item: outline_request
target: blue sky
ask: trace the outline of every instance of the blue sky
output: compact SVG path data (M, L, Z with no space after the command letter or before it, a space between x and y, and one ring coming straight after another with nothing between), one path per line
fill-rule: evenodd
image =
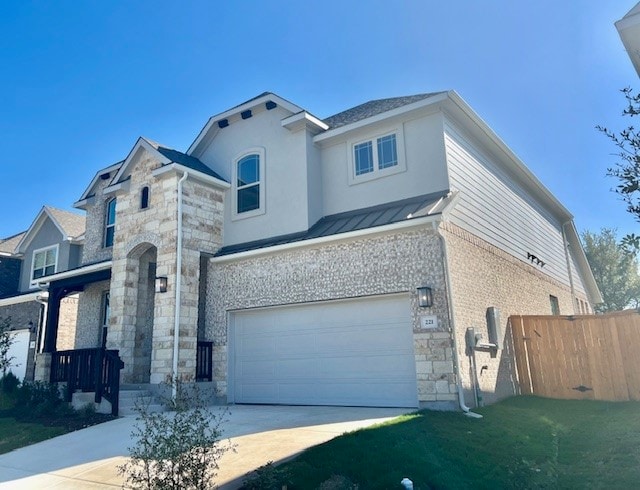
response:
M372 99L451 89L455 89L574 215L579 230L617 227L620 234L637 231L638 226L611 189L617 183L604 175L615 160L611 143L593 128L599 123L619 130L626 122L620 115L624 101L618 89L628 86L640 88L640 84L612 23L634 6L634 0L535 1L493 0L482 1L378 1L268 2L160 1L113 2L68 0L56 2L7 1L0 3L0 138L3 147L0 168L0 238L27 229L43 204L70 210L98 169L123 159L141 134L184 152L210 117L266 90L275 92L322 118Z

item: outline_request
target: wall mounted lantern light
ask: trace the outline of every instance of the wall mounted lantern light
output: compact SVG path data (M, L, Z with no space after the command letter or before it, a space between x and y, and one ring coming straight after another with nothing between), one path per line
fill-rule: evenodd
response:
M418 303L421 308L428 308L433 306L433 292L431 287L426 286L422 286L417 288L418 294Z
M168 281L166 276L162 276L160 277L156 277L155 280L155 292L158 293L163 293L167 292L167 285Z

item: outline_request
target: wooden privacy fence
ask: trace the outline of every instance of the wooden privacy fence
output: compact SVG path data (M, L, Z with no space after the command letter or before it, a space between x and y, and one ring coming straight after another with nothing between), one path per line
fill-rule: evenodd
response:
M588 399L621 401L640 400L640 315L633 310L604 315L580 316L511 316L509 320L513 337L516 364L521 392L559 399Z

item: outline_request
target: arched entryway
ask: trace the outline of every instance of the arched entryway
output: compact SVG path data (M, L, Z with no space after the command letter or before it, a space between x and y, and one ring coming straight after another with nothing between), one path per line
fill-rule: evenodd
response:
M132 328L133 340L132 365L125 382L136 383L149 383L150 379L154 317L156 265L157 259L157 248L149 243L139 245L130 252L127 258L127 278L129 283L135 287L135 305L132 298L125 299L130 305L134 320L129 328Z

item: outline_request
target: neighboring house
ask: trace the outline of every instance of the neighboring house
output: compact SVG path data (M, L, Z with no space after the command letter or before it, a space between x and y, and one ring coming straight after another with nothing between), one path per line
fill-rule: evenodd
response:
M4 239L0 239L0 298L13 295L17 293L19 288L21 265L21 259L15 252L17 245L23 237L26 232L22 232Z
M640 3L638 3L621 19L614 23L629 57L637 73L640 75Z
M47 300L47 293L37 286L37 282L46 276L77 267L80 263L84 230L84 216L47 206L43 206L28 230L0 242L0 278L4 294L0 295L0 319L10 318L12 330L26 330L30 335L16 335L19 340L13 350L19 354L12 353L21 372L29 379L33 379L35 352L43 339L45 330L44 313ZM75 330L78 296L66 297L62 305L62 322L56 346L58 350L74 349Z
M291 404L454 407L460 402L458 389L481 392L487 402L515 393L515 372L506 334L509 314L589 314L601 298L581 246L571 215L457 94L450 91L371 101L323 120L273 93L265 93L210 119L185 154L141 137L124 160L99 171L75 206L86 211L87 225L81 267L36 281L49 292L48 329L38 375L44 379L56 345L56 327L60 300L81 290L75 347L117 349L124 363L121 382L158 384L174 373L193 377L204 362L200 346L212 344L213 383L229 403L276 403Z

